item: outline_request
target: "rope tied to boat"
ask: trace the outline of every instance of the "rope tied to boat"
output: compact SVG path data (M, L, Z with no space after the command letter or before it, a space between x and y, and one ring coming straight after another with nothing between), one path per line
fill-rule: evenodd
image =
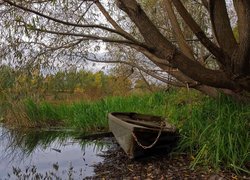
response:
M166 125L165 121L162 121L161 124L160 128L161 127L156 138L152 144L147 146L146 145L142 145L139 141L134 132L132 132L132 136L133 136L137 144L144 149L149 149L153 147L158 141L160 136L161 136L162 131Z

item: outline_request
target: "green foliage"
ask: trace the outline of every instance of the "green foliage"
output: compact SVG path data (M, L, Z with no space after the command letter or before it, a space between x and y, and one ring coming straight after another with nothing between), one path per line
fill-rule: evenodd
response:
M12 69L8 66L3 65L1 66L0 67L0 90L5 90L13 87L15 79L14 73L13 69Z
M68 127L76 128L80 128L86 131L96 129L102 129L107 127L107 113L115 111L128 112L132 111L135 112L146 113L158 115L164 115L165 100L165 94L159 91L158 93L143 95L144 96L134 95L127 97L108 97L98 101L94 102L77 102L70 104L65 104L53 105L46 102L40 103L36 103L30 99L25 102L25 109L28 116L31 121L43 125L46 121L46 124L54 125L61 124Z
M130 90L132 85L131 80L127 79L121 76L117 77L113 74L107 75L100 71L98 72L93 72L81 70L81 71L72 70L66 71L59 71L54 74L49 74L45 76L40 72L40 67L35 67L24 69L19 69L19 70L11 68L10 66L5 65L0 67L0 98L7 95L10 101L22 101L23 99L31 97L37 100L43 100L47 98L51 100L63 100L71 98L73 99L99 99L105 96L116 95L123 95L127 94Z
M57 108L47 103L46 102L39 105L32 100L30 99L29 99L24 102L25 106L25 111L29 120L38 124L39 125L48 126L53 125L58 125L58 122L56 121L60 120L60 116L58 115Z
M237 172L245 172L250 173L247 169L246 165L250 160L250 123L250 106L245 104L239 104L227 97L221 97L217 100L191 93L187 94L186 99L183 95L183 92L178 93L174 93L168 105L168 114L169 118L176 123L179 128L181 136L181 140L179 146L180 151L189 152L195 157L191 166L192 169L198 164L207 165L211 165L215 168L219 168L222 167L232 169Z
M211 166L216 169L222 168L232 169L237 172L243 172L250 173L247 169L247 164L250 160L250 118L250 106L247 104L240 104L227 97L222 96L218 99L213 99L193 91L189 91L185 89L177 90L170 89L168 92L159 92L150 94L138 95L133 95L125 97L109 97L93 102L80 101L69 104L64 103L56 105L45 102L39 103L35 103L31 100L27 100L25 106L26 115L30 118L32 126L34 122L38 125L62 126L79 130L85 131L102 130L107 129L107 113L115 111L128 112L135 112L158 115L167 117L171 123L175 124L179 130L181 138L178 148L180 151L191 154L194 159L190 167L193 168L199 164Z

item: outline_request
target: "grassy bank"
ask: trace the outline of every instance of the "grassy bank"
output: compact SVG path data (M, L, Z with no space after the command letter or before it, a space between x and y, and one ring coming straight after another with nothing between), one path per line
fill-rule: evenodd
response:
M29 99L26 100L17 104L12 104L12 108L7 113L7 120L9 124L16 124L26 126L65 126L71 128L75 128L84 130L88 131L98 129L102 129L107 127L107 113L115 111L128 112L136 112L153 114L158 115L164 115L164 108L166 105L166 94L159 92L158 93L142 95L134 95L126 97L108 97L104 99L92 102L77 102L69 104L60 103L56 105L45 102L35 103L33 100Z
M192 155L193 159L191 166L192 169L198 164L202 164L209 165L217 169L223 166L225 168L232 169L236 172L244 172L250 175L249 167L250 159L250 105L242 104L238 103L227 97L222 96L216 100L203 96L199 96L194 93L175 93L168 98L167 111L168 117L174 121L179 128L181 136L181 140L179 146L179 151L188 152Z
M166 116L173 123L177 126L180 132L181 138L178 150L182 152L187 152L191 154L193 158L191 168L193 168L198 164L208 165L214 168L218 168L222 167L232 169L237 172L242 172L249 173L250 151L250 105L237 103L229 98L223 96L216 100L191 91L184 90L180 91L172 90L168 92L161 92L143 95L135 95L127 97L110 97L94 102L80 102L69 104L64 104L54 105L44 102L36 103L31 100L26 100L22 103L11 107L12 111L8 113L10 117L10 123L28 125L53 126L63 126L85 130L87 131L107 128L107 113L114 111L131 112L129 111L151 114Z

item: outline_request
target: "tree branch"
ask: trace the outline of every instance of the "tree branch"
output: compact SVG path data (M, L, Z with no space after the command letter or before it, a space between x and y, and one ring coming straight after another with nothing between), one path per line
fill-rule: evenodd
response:
M184 84L188 84L189 87L192 87L201 91L206 92L206 94L211 94L212 91L212 96L215 96L216 93L214 92L216 91L214 88L203 85L202 84L195 81L184 74L176 68L171 67L171 64L168 64L166 60L158 58L158 57L148 51L148 50L138 46L132 45L131 47L142 53L149 59L154 63L161 68L166 72L177 79L180 82Z
M153 92L153 91L149 83L142 73L142 71L140 69L139 72L141 76L142 77L144 82L145 82L147 87L149 91Z
M104 30L110 32L118 34L127 39L129 37L125 35L124 34L114 29L109 28L104 26L98 25L93 25L95 24L89 25L73 23L65 21L55 18L52 17L41 13L36 11L22 6L10 1L11 0L2 0L12 6L16 7L25 11L30 12L42 17L53 21L64 25L76 27L85 28L95 28ZM133 39L128 39L131 40Z
M185 38L182 31L181 30L180 25L179 25L176 17L173 10L172 5L172 0L164 0L164 6L167 13L169 17L171 24L173 28L172 29L177 40L177 42L182 52L188 57L193 60L195 59L193 55L192 49L191 49L187 43L186 44Z
M221 48L231 57L237 45L230 23L226 7L226 4L224 0L210 0L209 3L209 8L212 25L214 32L216 38ZM229 63L231 62L227 62L225 63Z
M175 6L178 12L189 27L197 37L204 46L218 59L218 61L222 63L223 64L225 64L224 59L224 55L221 49L212 42L205 34L200 27L194 20L190 14L186 9L180 0L174 0L173 3Z
M209 0L201 0L202 2L202 3L207 10L209 8L208 1Z
M141 8L139 4L134 0L117 0L119 8L126 12L139 29L141 33L145 40L146 44L150 47L149 51L156 55L156 56L160 58L165 59L173 65L173 67L177 67L179 70L192 79L201 83L207 85L220 88L224 88L235 89L237 86L237 84L231 81L224 72L215 70L208 69L203 66L198 62L190 59L176 49L174 45L163 36L152 22ZM205 35L201 30L200 32L200 28L195 22L195 26L194 31L199 34L197 37L202 39L203 43L208 42L210 45L206 45L211 49L211 44L212 43L212 48L213 52L218 56L223 57L223 52L222 55L219 48L213 44ZM173 2L180 2L179 0L175 0ZM194 20L191 18L192 25ZM200 36L201 33L203 33L203 36Z
M84 38L80 38L80 39L73 40L72 42L68 42L61 45L62 46L52 47L47 45L43 43L35 42L24 42L22 43L29 44L37 44L44 47L44 48L41 53L40 51L34 58L34 60L38 58L38 57L43 55L49 52L57 51L57 50L70 48L79 44L83 41L87 39Z
M250 80L250 76L250 50L250 25L249 21L250 17L250 1L248 0L234 0L235 6L237 10L236 11L238 15L238 20L239 40L239 46L232 59L233 71L235 75L235 78L240 78L240 76L242 76L247 75Z
M88 38L90 40L101 40L104 42L121 43L122 44L134 44L133 42L126 40L113 39L111 38L103 37L92 35L76 33L66 32L53 31L49 30L36 28L33 27L29 29L32 30L46 33L58 35L70 36L81 37ZM142 43L141 45L143 46Z
M125 37L126 37L126 39L136 42L138 40L136 40L128 33L121 28L113 19L105 9L99 1L100 0L96 0L98 1L95 1L95 3L99 9L105 17L116 30Z
M144 68L140 66L135 64L136 63L132 63L125 61L119 61L115 60L103 61L90 58L86 57L83 58L85 59L92 62L103 63L109 63L113 64L116 63L120 63L131 66L132 67L134 67L141 71L142 71L147 74L163 82L174 86L181 87L185 87L185 84L183 84L179 82L175 81L171 81L167 79L163 78L162 77L157 75L151 71L147 70Z

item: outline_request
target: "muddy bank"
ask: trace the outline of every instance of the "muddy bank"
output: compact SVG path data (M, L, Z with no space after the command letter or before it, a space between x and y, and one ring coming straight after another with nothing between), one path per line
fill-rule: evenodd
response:
M216 172L209 168L200 166L194 170L190 169L190 163L192 160L190 156L186 154L167 155L163 153L160 155L151 155L150 157L137 159L138 160L130 160L123 151L116 143L115 140L112 141L116 144L112 148L105 152L103 156L105 161L94 166L95 176L86 178L87 179L149 179L198 179L210 180L225 179L250 179L250 176L243 175L239 176L233 173L228 171L224 171Z

